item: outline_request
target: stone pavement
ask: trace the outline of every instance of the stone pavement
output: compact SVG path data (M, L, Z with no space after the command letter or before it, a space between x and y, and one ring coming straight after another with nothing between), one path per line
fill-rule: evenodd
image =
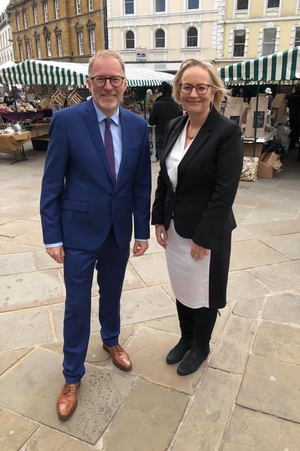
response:
M45 153L28 151L29 161L11 165L8 155L0 157L0 451L9 451L225 451L300 451L300 166L292 157L284 166L284 171L275 179L241 184L234 207L239 226L234 234L227 306L217 321L210 358L197 373L185 378L177 376L175 367L166 366L165 355L178 339L179 332L173 296L168 278L163 250L156 243L152 232L149 252L142 259L130 259L125 281L122 303L123 326L121 340L133 361L133 371L126 375L114 367L101 347L97 314L97 287L93 287L92 331L87 360L87 372L79 393L79 405L71 420L63 423L56 416L56 399L63 382L61 371L62 359L62 324L64 304L64 288L61 268L46 255L43 249L39 215L39 192ZM159 167L153 163L153 180Z

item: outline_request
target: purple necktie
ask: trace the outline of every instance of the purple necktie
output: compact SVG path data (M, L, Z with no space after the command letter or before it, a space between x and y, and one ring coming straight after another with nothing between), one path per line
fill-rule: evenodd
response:
M110 127L112 120L111 118L107 117L105 120L105 126L106 124L105 131L105 137L104 135L105 141L105 145L106 155L111 172L114 183L116 181L115 162L114 150L113 141L112 135Z

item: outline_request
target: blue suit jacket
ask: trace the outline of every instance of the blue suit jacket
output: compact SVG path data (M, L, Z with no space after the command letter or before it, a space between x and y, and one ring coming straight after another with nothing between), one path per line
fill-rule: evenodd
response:
M149 239L149 227L151 184L151 170L148 127L146 121L135 114L120 107L120 118L122 130L122 158L116 185L112 180L94 106L92 100L57 112L53 117L50 128L50 138L42 183L41 202L41 217L45 245L63 241L65 247L84 250L94 250L100 247L106 239L113 225L117 242L120 248L125 247L130 242L132 233L132 214L134 218L135 238Z

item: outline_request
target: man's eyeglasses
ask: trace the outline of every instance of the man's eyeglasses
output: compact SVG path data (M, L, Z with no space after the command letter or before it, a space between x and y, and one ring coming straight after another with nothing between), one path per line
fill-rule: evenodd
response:
M196 85L188 84L184 83L183 85L182 82L179 86L182 93L185 94L191 94L194 88L195 88L198 95L204 95L208 92L208 88L211 87L211 88L215 88L215 86L214 85L204 84L200 84Z
M110 77L95 76L90 78L96 87L103 88L106 84L107 80L109 80L110 84L114 87L116 88L121 87L122 84L125 78L125 77L118 76Z

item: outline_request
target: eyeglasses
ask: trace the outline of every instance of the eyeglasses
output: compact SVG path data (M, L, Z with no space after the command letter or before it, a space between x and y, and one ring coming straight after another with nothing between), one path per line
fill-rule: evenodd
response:
M198 95L204 95L208 92L208 88L210 87L213 88L217 88L213 85L205 84L200 84L196 85L188 84L184 83L183 85L182 82L179 86L182 93L185 94L191 94L194 88L195 88Z
M106 85L106 81L109 80L110 84L114 87L116 88L121 87L122 84L125 78L125 77L118 76L110 77L95 76L90 78L96 87L102 88Z

